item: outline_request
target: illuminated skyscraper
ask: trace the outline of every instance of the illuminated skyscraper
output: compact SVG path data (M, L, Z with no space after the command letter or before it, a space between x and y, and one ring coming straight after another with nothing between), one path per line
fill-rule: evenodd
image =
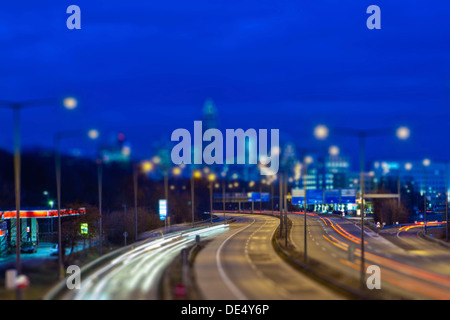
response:
M213 128L218 128L217 114L217 110L215 106L213 101L211 99L207 99L205 102L202 112L202 116L203 128L204 131Z

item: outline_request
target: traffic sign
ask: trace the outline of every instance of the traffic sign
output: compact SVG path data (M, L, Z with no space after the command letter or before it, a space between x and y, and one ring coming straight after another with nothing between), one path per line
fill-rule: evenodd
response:
M167 200L165 199L160 199L159 202L159 212L160 220L165 220L167 215Z

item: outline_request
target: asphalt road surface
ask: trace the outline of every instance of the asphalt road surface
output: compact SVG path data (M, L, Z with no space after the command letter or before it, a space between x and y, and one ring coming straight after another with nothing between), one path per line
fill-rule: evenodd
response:
M158 299L158 283L165 269L182 250L195 242L196 235L200 235L204 239L212 238L228 229L228 225L220 224L211 227L177 232L167 235L163 238L146 242L125 253L114 259L88 276L81 279L81 288L67 294L63 299L88 300L140 300L148 299L153 300Z
M399 235L394 230L392 235L384 237L365 227L365 271L369 265L379 265L381 272L381 290L387 290L402 298L411 299L450 299L450 250L431 243L416 243L425 241L417 238L417 230ZM358 222L330 215L324 216L311 215L307 217L307 248L308 256L341 273L343 277L351 277L359 280L360 276L361 254L360 248L361 244L360 239L361 230ZM289 218L294 222L291 234L291 241L299 251L303 252L304 244L304 214L290 214ZM354 247L354 255L352 260L349 254L349 250ZM397 241L391 241L393 237Z
M272 236L279 224L279 219L269 216L241 214L226 214L235 218L236 222L232 223L228 231L216 237L197 255L194 266L196 281L204 299L222 300L226 299L233 300L252 300L256 299L271 300L344 299L341 296L294 269L279 257L271 244Z

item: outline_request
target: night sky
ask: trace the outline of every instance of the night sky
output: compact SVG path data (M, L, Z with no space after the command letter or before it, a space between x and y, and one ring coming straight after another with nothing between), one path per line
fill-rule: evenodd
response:
M356 1L352 0L202 1L137 1L59 1L24 1L2 2L0 12L0 100L22 100L72 95L79 99L79 107L71 112L56 106L23 111L23 146L52 147L52 134L62 130L99 128L104 138L123 131L131 144L133 156L139 158L152 156L154 142L162 139L169 140L171 132L178 128L193 129L193 120L201 120L201 110L206 99L212 98L218 110L221 129L249 128L280 129L282 138L293 141L300 149L316 146L312 133L314 126L319 124L360 129L409 126L412 133L411 140L399 142L394 136L370 139L367 152L369 158L411 160L450 158L450 151L448 147L450 106L450 1ZM12 112L0 108L0 148L12 149ZM331 136L328 141L320 142L318 146L340 145L342 154L356 155L356 139ZM81 30L67 30L66 25L66 9L71 3L81 7ZM367 30L367 7L373 3L381 7L381 30ZM93 148L87 140L69 142L67 147Z

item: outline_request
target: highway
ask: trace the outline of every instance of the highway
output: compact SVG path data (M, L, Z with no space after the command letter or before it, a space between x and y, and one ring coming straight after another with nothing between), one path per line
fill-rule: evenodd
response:
M279 218L268 215L235 214L226 213L236 221L228 225L217 224L212 227L175 232L160 239L146 241L129 251L115 258L82 279L82 288L66 294L63 299L95 300L134 299L158 299L158 283L165 269L184 248L192 245L197 234L210 241L198 254L194 263L194 276L201 299L216 300L341 300L345 297L296 270L279 257L272 245L272 238L279 224ZM450 299L450 250L417 237L417 227L410 230L388 229L381 236L366 227L365 232L366 268L370 265L378 265L381 269L381 294L382 298L427 299ZM358 283L360 272L360 227L358 222L331 215L307 214L307 232L308 258L318 261L329 269L330 273L341 280L349 279ZM304 214L288 214L292 224L289 240L299 252L303 252L304 238ZM349 258L349 246L354 248L354 258Z
M343 299L343 297L309 278L293 268L280 258L275 251L271 242L274 233L279 224L279 219L271 216L240 214L229 214L237 220L230 225L230 229L213 240L197 255L194 265L195 279L204 299L222 300L226 299L233 300L274 300Z
M419 249L413 245L409 245L411 238L418 242L416 235L407 235L408 239L398 238L398 234L388 237L382 236L365 227L365 256L366 268L370 265L378 265L381 269L381 290L385 291L383 296L388 297L393 293L396 298L415 299L450 299L450 251L434 244L426 243L427 247ZM330 215L312 215L307 215L307 248L308 256L319 262L340 273L340 277L358 279L360 275L360 235L361 231L359 222ZM289 217L293 223L290 239L298 251L303 252L304 242L304 214L290 214ZM354 259L349 259L349 249L352 245L355 249ZM402 241L404 246L398 245L398 241ZM397 241L390 241L393 236ZM409 232L418 233L417 230Z
M68 292L63 299L86 300L142 300L147 299L154 300L158 299L158 287L159 281L165 269L182 250L195 242L196 235L200 235L202 239L208 239L214 237L228 229L228 225L218 224L211 227L175 232L168 235L162 238L145 242L125 253L113 259L89 275L85 277L81 274L81 288L72 292Z

